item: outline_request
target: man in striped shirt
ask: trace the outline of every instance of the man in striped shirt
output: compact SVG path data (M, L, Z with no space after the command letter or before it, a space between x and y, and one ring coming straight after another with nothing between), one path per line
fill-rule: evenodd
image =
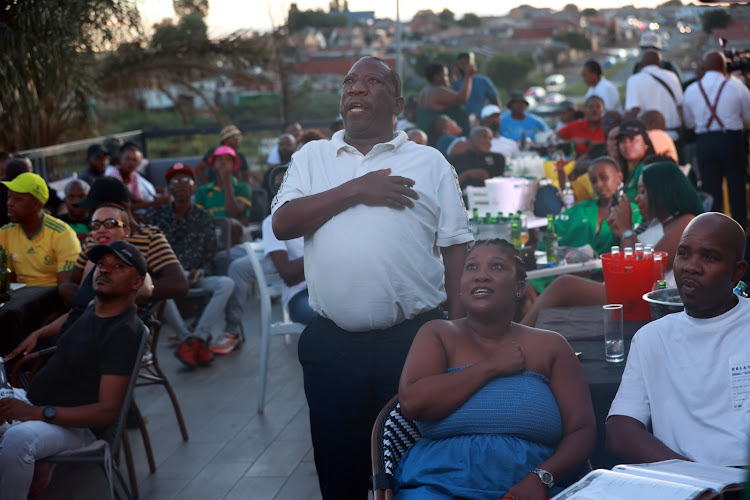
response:
M133 244L145 258L153 283L152 301L178 297L186 294L189 288L186 276L180 263L164 235L157 227L148 225L135 226L126 241ZM113 203L129 209L130 197L127 187L118 179L111 177L104 177L96 181L86 197L77 205L94 210L104 203ZM84 276L84 269L88 260L87 252L95 243L90 235L83 244L83 249L80 253L70 276L60 287L60 293L64 301L70 303Z

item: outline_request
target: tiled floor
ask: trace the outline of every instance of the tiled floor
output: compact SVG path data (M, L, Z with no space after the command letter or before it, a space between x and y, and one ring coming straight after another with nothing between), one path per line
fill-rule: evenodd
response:
M155 473L149 473L140 435L137 431L129 431L135 456L140 498L148 500L187 499L205 500L222 499L319 499L301 371L296 354L297 336L291 336L291 344L286 345L283 336L272 338L265 414L256 414L259 374L259 336L257 303L252 299L245 317L247 341L241 350L216 359L210 367L187 371L171 353L173 349L163 334L158 357L178 396L190 435L189 442L183 442L169 398L162 386L141 387L136 389L135 397L148 423L157 468ZM50 487L37 499L96 500L107 498L106 482L100 468L80 465L67 465L56 468ZM280 315L280 307L274 304L274 313Z

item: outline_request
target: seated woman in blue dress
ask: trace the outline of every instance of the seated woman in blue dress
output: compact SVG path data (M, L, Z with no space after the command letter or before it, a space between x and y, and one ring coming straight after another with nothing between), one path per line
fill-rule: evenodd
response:
M495 500L504 498L544 500L562 490L555 484L577 480L576 474L594 449L596 428L589 390L582 367L566 340L557 333L523 326L512 322L517 304L524 290L526 273L519 253L506 240L477 241L467 256L460 283L460 296L468 317L455 320L435 320L424 325L416 336L406 360L399 385L399 398L403 414L416 421L423 438L408 450L400 462L395 474L397 499L439 499L462 498Z

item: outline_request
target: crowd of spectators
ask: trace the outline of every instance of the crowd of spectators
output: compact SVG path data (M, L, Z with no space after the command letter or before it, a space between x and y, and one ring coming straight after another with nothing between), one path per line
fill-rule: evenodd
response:
M220 130L220 144L206 152L194 168L177 162L163 174L167 189L160 190L143 174L144 156L138 144L113 140L88 146L79 175L64 187L62 201L49 202L54 194L25 158L0 157L0 208L9 223L0 228L0 244L8 251L13 279L29 286L55 286L66 308L57 319L35 331L6 358L11 359L52 338L68 342L110 308L119 318L103 348L132 351L136 308L163 301L162 319L174 334L176 357L190 370L211 365L216 355L226 355L242 346L242 318L255 275L241 242L261 234L268 269L280 275L282 305L293 321L307 325L299 346L309 407L316 466L324 498L359 498L366 489L369 435L376 412L398 391L404 414L420 421L426 439L407 458L397 475L401 498L419 498L426 487L459 495L476 487L496 498L513 495L543 498L557 491L550 477L571 479L592 451L595 427L582 371L564 337L532 328L540 309L563 303L602 303L603 285L579 278L534 286L541 294L529 312L521 299L529 290L520 253L506 242L490 241L468 248L472 235L459 190L505 174L508 165L542 133L575 146L556 165L561 179L587 178L593 197L580 197L556 219L560 245L592 247L599 255L618 245L649 241L667 252L671 283L685 296L687 316L719 318L736 306L723 288L707 317L701 301L709 301L690 255L712 225L725 230L727 260L740 251L738 232L747 221L744 191L730 185L731 218L717 214L700 215L704 208L696 186L677 166L686 158L684 124L695 128L700 171L716 212L723 206L722 177L745 186L748 152L744 124L750 122L750 91L727 76L722 53L711 52L702 60L705 74L683 92L679 76L667 69L655 41L647 37L637 71L628 80L623 105L616 87L604 77L595 60L584 62L581 76L589 88L581 111L569 102L562 106L556 131L532 112L523 94L511 93L505 112L490 79L477 73L472 54L460 53L452 71L438 63L426 67L427 86L413 99L403 100L399 76L382 60L366 56L352 67L343 84L340 112L328 135L295 122L283 124L277 143L265 159L265 176L257 179L241 149L243 133L231 124ZM645 447L655 444L642 436L650 417L642 396L659 372L641 374L628 361L627 382L613 405L609 444L624 456L647 457L616 434L631 435ZM456 415L479 426L487 424L475 407L486 399L496 408L522 418L520 432L497 419L486 427L503 439L480 437L474 427L459 441L448 441L441 426ZM451 462L489 444L499 446L492 473L480 467L457 484L440 473L423 474L426 462ZM681 457L704 458L693 441L660 434L669 419L658 416L652 437ZM98 387L120 386L126 366L102 355ZM107 419L98 414L85 422L111 423L112 400L87 393L80 405L107 405ZM36 390L18 399L40 405L70 406L70 399L56 399ZM257 189L277 197L261 218L253 211ZM9 433L0 446L0 492L8 487L2 467L6 440L26 436L27 428ZM737 261L712 278L726 286L744 267ZM209 290L207 302L196 307L184 298L191 288ZM390 342L382 366L373 366L367 358ZM525 413L538 402L550 418L542 422ZM229 228L229 245L217 238L219 219ZM62 427L81 423L62 410L58 421ZM498 405L496 390L513 399L513 406ZM73 435L71 447L88 442L91 434ZM355 276L350 287L341 287L339 280ZM511 322L525 312L524 325Z

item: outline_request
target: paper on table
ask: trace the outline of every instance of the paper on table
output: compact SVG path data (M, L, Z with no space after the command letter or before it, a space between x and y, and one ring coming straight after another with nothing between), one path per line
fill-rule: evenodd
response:
M672 483L656 479L646 478L600 469L589 473L581 480L554 497L552 500L598 500L604 498L611 500L695 500L707 489L682 484Z
M26 286L27 286L26 283L11 283L10 286L10 290L12 291L17 290Z
M626 472L635 475L654 478L713 489L718 492L731 485L741 485L745 479L746 470L707 464L703 464L676 459L658 462L652 463L614 466L613 470Z

